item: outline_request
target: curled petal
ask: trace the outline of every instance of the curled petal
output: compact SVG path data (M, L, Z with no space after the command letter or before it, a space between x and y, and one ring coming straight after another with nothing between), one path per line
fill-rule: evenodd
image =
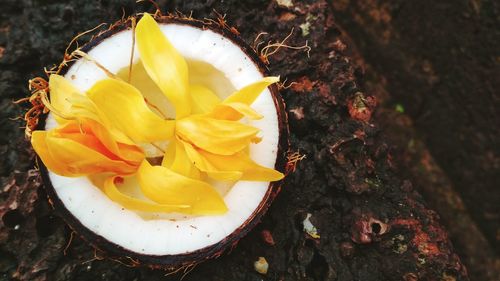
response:
M50 103L52 107L56 112L54 112L56 120L60 121L61 117L58 116L64 115L70 117L72 120L85 118L94 120L99 122L103 122L102 117L97 110L94 104L83 94L77 89L65 78L63 76L52 74L49 79L50 99Z
M121 178L114 176L106 179L102 187L103 192L112 200L123 206L123 207L127 209L139 211L154 212L167 212L190 213L191 211L191 206L183 204L159 204L157 203L139 199L125 194L119 191L115 183Z
M121 70L117 73L117 77L124 81L132 85L138 89L141 93L148 104L153 111L161 116L165 117L174 118L175 114L173 106L166 97L156 84L149 76L144 68L143 64L140 60L134 64L130 67L126 67Z
M131 174L135 172L138 167L121 160L104 147L94 135L62 133L53 130L51 131L35 131L31 140L33 147L48 169L59 175L71 177L108 172L123 175Z
M185 151L187 155L197 168L203 172L207 173L208 176L216 180L225 181L234 181L238 180L243 176L243 172L235 170L233 171L224 171L220 170L216 167L197 150L190 144L184 142Z
M69 114L75 118L73 119L90 119L95 121L106 125L106 127L110 127L109 122L102 113L98 110L96 106L87 96L81 95L72 95L66 99L70 105Z
M131 140L120 131L112 127L109 120L99 111L94 103L85 95L84 95L77 89L65 78L59 75L54 75L54 74L49 77L50 99L51 112L52 110L56 121L60 124L64 124L70 121L79 120L79 122L86 122L84 120L93 120L105 126L111 133L116 140L122 143L131 145L135 144Z
M245 116L254 120L263 118L263 116L258 113L250 107L250 106L263 91L270 85L279 81L279 77L266 77L261 80L246 86L226 98L222 103L215 107L214 111L210 114L213 118L227 120L239 120Z
M111 122L112 126L119 130L136 142L151 142L168 139L174 135L175 121L171 120L164 120L150 110L140 92L135 88L129 84L115 79L105 79L97 82L87 93L88 97L92 100L102 114Z
M92 138L97 142L96 146L104 146L105 150L105 153L111 153L112 157L116 156L116 157L125 161L133 163L137 165L145 158L143 151L138 146L120 142L114 138L114 136L99 123L91 119L83 119L82 122L69 122L56 130L55 131L59 137L63 137L75 139L76 138L83 139L78 135L83 135L85 139L90 139L89 135L96 137Z
M109 154L100 147L91 147L83 145L83 141L81 139L77 141L69 138L47 137L46 141L50 153L55 160L66 166L71 175L67 176L76 176L109 172L122 175L132 174L136 171L137 167L120 160L111 158ZM89 139L87 144L96 144L95 140Z
M263 116L257 112L248 105L244 103L236 102L232 102L228 103L224 103L217 105L210 115L214 118L218 119L227 120L237 121L246 116L250 119L254 120L258 120L263 118Z
M138 171L137 175L141 189L144 195L150 199L160 204L176 204L189 205L192 207L191 212L194 214L221 214L226 212L227 208L223 199L212 186L202 181L194 180L181 175L161 166L153 166L144 160Z
M146 12L136 26L136 37L138 49L144 67L151 78L158 86L175 107L177 118L185 117L191 113L191 107L188 89L188 71L187 64L182 56L167 39L154 19Z
M256 136L260 129L233 121L215 119L200 115L194 115L177 121L176 132L181 139L212 153L224 155L231 155L244 149L252 142L256 142L261 139Z
M46 140L47 135L47 131L32 131L31 141L33 148L40 158L45 166L50 170L60 175L69 175L70 173L67 168L68 168L64 163L60 163L57 159L54 159L50 153Z
M54 114L55 119L59 124L63 124L71 120L78 120L83 118L92 119L99 122L102 122L101 118L98 114L94 104L65 78L63 76L52 74L49 79L50 99L50 104L49 108Z
M170 169L174 161L176 154L176 145L171 142L171 143L168 144L167 149L166 149L162 159L161 164L162 166Z
M162 166L182 175L194 179L200 179L200 173L193 163L194 161L191 160L186 153L186 151L182 142L176 139L169 145L162 161Z
M55 116L56 121L60 124L66 121L60 116L64 115L69 116L72 114L70 112L71 104L69 100L72 96L77 95L83 96L81 92L77 89L66 79L62 76L53 74L49 78L50 103L55 111Z
M256 164L245 152L240 152L233 155L218 155L207 152L200 149L197 149L186 143L185 142L186 151L191 159L195 161L196 165L201 171L205 172L214 179L223 180L222 175L230 175L232 172L235 177L237 174L241 175L237 178L227 180L238 180L236 179L254 181L276 181L281 179L285 176L278 171Z
M235 102L242 103L249 105L251 105L262 92L270 85L279 81L279 77L266 77L261 80L246 86L232 94L223 101L223 103L231 103Z
M92 120L102 125L112 135L114 140L121 143L131 145L136 145L133 141L120 130L116 128L106 116L106 115L101 112L93 102L93 101L88 98L88 96L78 95L74 95L68 99L71 104L71 110L70 108L71 115L77 120L82 123Z
M222 102L219 97L209 89L201 85L196 84L194 85L190 85L189 89L191 98L192 108L192 114L202 114L211 112L216 106Z

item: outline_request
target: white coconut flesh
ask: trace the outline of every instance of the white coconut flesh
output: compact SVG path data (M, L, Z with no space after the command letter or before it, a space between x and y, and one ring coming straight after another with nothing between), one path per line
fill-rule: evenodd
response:
M216 244L239 228L256 210L263 199L269 187L270 182L240 181L233 183L212 183L223 197L228 209L226 214L215 216L188 216L180 214L141 213L126 209L111 200L85 177L75 178L59 176L49 171L49 177L57 195L63 203L65 207L80 223L94 233L130 251L147 255L173 255L189 253ZM191 26L171 23L172 24L160 24L161 30L188 62L191 82L205 85L214 91L223 99L236 90L263 78L262 74L252 60L232 41L215 32ZM249 124L260 129L263 139L260 143L251 145L249 149L250 157L259 164L274 169L277 156L279 136L278 116L271 93L267 88L251 106L265 118L255 121L246 120ZM104 40L89 51L89 56L113 73L122 75L128 69L132 44L132 30L124 30L119 32ZM75 62L68 70L65 76L82 92L86 91L96 82L108 76L94 63L82 58ZM58 126L50 113L46 123L46 130ZM127 184L127 190L139 190L137 182L130 180ZM138 66L140 57L136 46L134 56L134 68ZM158 105L165 110L172 109L168 103ZM154 103L158 95L154 94L150 99ZM163 103L158 99L155 103Z

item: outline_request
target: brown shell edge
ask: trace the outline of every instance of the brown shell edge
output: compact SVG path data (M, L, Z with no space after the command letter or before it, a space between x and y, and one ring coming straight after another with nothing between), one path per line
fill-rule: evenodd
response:
M247 220L238 228L224 239L217 243L189 253L174 255L145 255L128 250L87 229L81 222L68 211L56 193L49 179L47 169L37 155L37 162L51 206L55 209L74 231L100 251L106 252L108 258L132 266L139 266L143 265L153 268L176 272L182 270L186 271L205 260L219 257L227 250L235 246L239 240L258 224L281 189L284 180L270 183L269 187L263 199L257 208ZM242 48L246 55L251 58L264 76L268 76L269 71L266 65L252 48L238 36L239 32L233 27L229 27L222 18L216 20L198 20L188 17L170 14L163 16L156 16L156 20L161 23L173 23L189 25L204 29L209 29L220 34L229 39ZM289 132L287 116L284 102L278 91L278 87L273 84L270 89L278 113L279 139L277 157L275 167L278 171L286 173L287 156L289 147ZM100 32L81 48L82 51L87 52L103 40L120 31L131 28L130 18L116 22L104 31ZM71 66L73 62L65 63L57 72L62 74ZM44 129L46 114L41 117L37 128Z

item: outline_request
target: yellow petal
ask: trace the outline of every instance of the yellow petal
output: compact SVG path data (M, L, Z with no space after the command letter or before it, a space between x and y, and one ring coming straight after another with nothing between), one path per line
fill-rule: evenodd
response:
M214 188L205 182L191 179L176 173L162 166L151 166L147 161L143 161L140 167L137 175L141 189L144 195L155 202L162 204L183 204L192 206L192 214L221 214L226 212L227 208L222 197L217 192Z
M76 119L90 119L100 123L104 124L108 127L109 122L102 113L98 110L96 106L87 96L81 95L73 95L69 97L68 96L67 100L70 105L69 114Z
M270 85L279 81L279 77L266 77L261 80L246 86L239 90L234 93L227 98L223 102L224 104L229 103L235 103L233 102L243 103L247 105L251 105L260 94Z
M48 136L46 140L49 151L53 158L59 162L67 166L68 171L74 176L93 174L108 172L123 175L131 174L135 172L138 166L131 165L123 161L116 159L111 159L109 155L103 154L101 148L97 147L88 147L72 139L52 137ZM88 143L96 144L91 139Z
M65 78L59 75L51 75L49 79L50 97L52 108L56 111L54 115L56 121L60 124L66 123L70 120L76 120L91 119L104 125L111 133L116 140L125 144L133 145L134 143L120 131L112 127L109 121L97 108L93 102L88 97L84 95L77 89ZM58 115L64 115L70 119L64 119Z
M165 151L161 164L162 166L170 169L174 161L176 154L176 145L172 142L170 143L169 143L166 150Z
M69 99L71 106L70 112L72 116L77 120L82 123L87 122L91 120L96 122L103 126L117 142L130 145L136 145L133 141L120 130L114 126L111 122L97 107L87 96L79 95L75 95Z
M234 170L242 171L243 173L241 180L256 181L275 181L283 179L284 175L280 172L257 164L246 154L241 152L234 155L228 156L217 155L209 153L203 152L202 151L202 155L216 167L221 171ZM229 162L232 165L228 165Z
M201 115L194 115L177 121L176 132L181 139L203 149L216 154L231 155L242 150L252 142L255 142L261 139L256 136L259 131L259 129L234 121L220 120L211 118Z
M65 164L60 162L53 158L49 151L46 141L47 131L33 131L31 138L31 143L35 151L45 166L51 171L57 174L62 175L68 175L69 173Z
M136 142L153 142L168 139L174 135L175 121L171 120L164 120L149 109L140 92L128 83L114 79L105 79L97 82L87 93L88 96L111 123L115 127L123 132L129 137Z
M115 141L124 144L135 146L135 144L132 140L116 127L112 125L111 121L105 116L87 96L75 96L69 100L72 104L71 111L72 116L81 123L85 123L90 121L94 121L104 128L112 137Z
M71 103L67 100L74 95L78 95L83 96L79 90L77 89L66 79L62 76L53 74L49 78L50 102L53 108L58 111L54 116L56 120L60 124L66 120L57 115L58 112L64 115L70 115Z
M79 119L86 118L101 122L105 120L101 120L102 116L100 116L94 104L84 95L70 83L67 79L62 76L53 74L49 77L50 99L51 106L58 112L55 112L56 120L62 120L57 114L67 115L73 119Z
M222 103L219 97L209 89L201 85L196 84L194 85L190 85L189 89L191 98L192 106L192 114L196 114L209 113L214 109L216 105Z
M115 184L119 177L114 176L106 179L104 182L102 189L105 194L112 200L123 206L125 208L131 210L151 212L168 212L191 213L191 206L183 204L159 204L152 202L150 202L129 196L119 191Z
M149 76L144 68L143 64L140 60L134 64L130 67L125 67L118 71L117 75L121 80L126 81L130 84L137 88L141 93L148 104L153 111L161 116L165 117L174 118L175 116L175 112L173 106L166 97L156 84Z
M184 142L185 151L190 160L191 160L198 169L206 173L210 177L216 180L225 181L234 181L238 180L242 177L243 173L240 171L222 171L218 169L213 165L190 144Z
M193 162L186 153L183 143L176 139L169 145L162 161L162 166L182 175L194 179L200 179L200 173L198 169L194 166Z
M80 134L93 135L96 139L101 144L114 155L121 159L134 164L139 165L145 157L143 152L140 147L126 143L121 143L114 138L114 136L99 123L90 119L83 119L79 122L72 121L60 127L56 131L58 136L63 137L72 138L69 136L74 135L78 136Z
M37 131L32 139L33 147L48 169L59 175L73 177L92 174L108 172L122 175L131 174L136 171L137 166L121 160L104 147L95 136L83 134L61 133L54 130L49 131Z
M245 116L250 119L255 120L261 119L264 117L257 112L248 105L244 103L238 102L232 102L228 103L223 103L216 106L214 110L210 114L210 116L217 119L226 120L231 120L235 121L239 120Z
M221 179L220 175L224 173L239 173L241 174L239 179L253 181L276 181L281 179L285 176L278 171L260 165L256 163L244 152L240 152L233 155L218 155L207 152L200 149L196 149L185 143L186 151L190 157L196 158L196 166L206 173L211 177L215 179ZM202 164L198 166L198 162Z
M188 71L187 64L182 56L173 46L164 35L155 20L146 12L136 26L136 39L139 53L144 67L151 78L154 81L175 107L177 119L187 116L191 113L191 107L188 89Z
M139 164L145 157L145 155L141 148L135 145L131 145L120 143L118 143L118 156L125 161L130 164L135 165Z

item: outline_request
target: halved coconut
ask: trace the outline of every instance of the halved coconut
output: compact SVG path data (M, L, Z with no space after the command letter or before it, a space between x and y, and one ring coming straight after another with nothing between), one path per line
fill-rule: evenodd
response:
M69 225L85 239L115 258L122 258L153 267L172 269L197 263L205 259L219 256L223 250L234 244L257 224L280 189L281 182L271 182L239 181L233 184L213 183L223 197L229 210L226 214L215 216L189 216L177 214L142 213L126 209L112 201L85 177L77 178L62 177L47 170L42 162L38 161L48 195L55 209L60 211ZM187 60L190 73L190 82L202 84L213 90L222 98L243 87L267 76L267 69L253 49L227 28L188 19L164 17L158 20L162 31L173 45ZM262 142L250 145L250 156L258 164L284 172L288 147L288 132L286 112L277 87L273 85L263 92L251 106L265 118L257 121L247 120L249 124L261 130ZM133 42L132 30L129 23L121 23L96 37L81 49L106 69L118 75L128 75L128 71ZM86 91L97 81L106 77L106 73L92 61L81 58L62 71L66 76L80 91ZM133 58L134 70L131 83L138 83L137 87L148 87L143 83L133 81L141 78L140 57L136 47ZM155 89L142 89L143 93L156 104L168 110L169 104L159 100L155 102ZM56 126L53 116L49 114L41 126L49 130Z

